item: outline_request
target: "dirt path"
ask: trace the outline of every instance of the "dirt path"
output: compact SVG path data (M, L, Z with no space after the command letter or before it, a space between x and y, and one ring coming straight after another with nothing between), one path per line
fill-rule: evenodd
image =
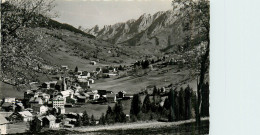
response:
M87 127L71 128L66 128L66 129L71 131L88 132L98 131L107 130L117 130L136 129L154 128L167 127L171 126L175 126L183 124L195 122L195 119L191 119L191 120L180 121L176 122L160 122L156 121L144 122L133 123L121 124L110 125L102 126L91 127ZM210 120L209 119L207 116L206 118L202 118L202 121L206 120Z

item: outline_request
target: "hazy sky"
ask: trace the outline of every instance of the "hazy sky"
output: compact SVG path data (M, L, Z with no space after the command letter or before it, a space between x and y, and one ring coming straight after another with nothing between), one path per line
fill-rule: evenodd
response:
M80 25L84 28L90 28L97 24L102 27L105 25L109 25L114 24L118 22L124 22L130 19L136 19L144 13L148 13L153 14L159 11L164 11L172 9L171 4L171 0L109 0L56 0L57 5L54 10L57 11L60 17L54 19L63 23L67 23L77 27Z

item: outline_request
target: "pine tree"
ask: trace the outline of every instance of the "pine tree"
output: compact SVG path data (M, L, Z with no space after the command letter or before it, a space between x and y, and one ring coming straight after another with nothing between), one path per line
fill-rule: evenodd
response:
M170 108L170 112L168 117L169 121L172 121L176 119L176 112L175 108L176 106L176 102L175 97L176 99L176 94L174 90L172 89L171 89L168 96L169 101L170 105L169 110Z
M171 104L168 98L166 98L164 102L163 109L164 107L167 111L168 109L169 111Z
M147 94L144 100L142 108L142 112L144 113L148 113L151 109L151 103L149 94Z
M96 122L95 121L94 115L92 114L91 118L90 122L91 120L91 125L95 125Z
M119 101L119 102L115 104L114 110L115 116L115 122L126 122L126 117L123 111L123 107L121 101Z
M89 117L86 111L83 112L82 124L85 126L89 125L90 124L89 119Z
M173 122L175 119L173 107L171 105L170 110L168 117L168 121L170 122Z
M156 86L154 86L153 90L153 94L154 96L158 94L158 91Z
M139 94L135 94L133 97L131 104L130 114L133 115L137 116L139 113L140 113L142 104L141 101Z
M106 120L104 114L103 112L99 120L99 124L104 125L106 124Z
M179 99L178 101L179 97L179 93L176 88L174 91L174 105L173 109L174 107L175 118L176 122L178 120L180 120L180 109L179 111L180 107L179 109L180 104L179 106Z
M76 65L74 72L77 73L78 71L78 67Z
M77 120L75 125L78 127L81 127L83 124L81 116L78 114L77 116Z
M114 114L111 107L109 105L108 107L105 118L106 119L106 123L111 124L111 123L115 123L114 116Z
M179 101L179 108L180 120L183 120L185 115L185 104L184 95L184 91L182 87L181 88L179 92L178 103Z
M189 85L185 88L185 118L186 120L191 118L191 103L192 91Z
M202 100L201 111L201 115L202 117L209 116L209 86L208 81L206 84L205 82L202 88Z
M29 124L30 128L29 126L30 132L35 133L39 133L40 132L42 128L40 122L37 122L38 117L36 116L35 116L32 121L29 122Z

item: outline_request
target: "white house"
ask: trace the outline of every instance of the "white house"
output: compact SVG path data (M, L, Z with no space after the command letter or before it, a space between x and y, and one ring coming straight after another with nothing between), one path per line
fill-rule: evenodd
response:
M69 69L67 65L61 65L61 68L64 70L68 70Z
M33 111L36 112L40 114L44 114L48 111L48 107L43 105L38 105L40 106L35 106L33 107Z
M22 116L23 120L23 121L27 122L32 120L33 118L32 112L31 114L29 111L23 111L21 112L17 112Z
M63 97L64 99L68 97L73 98L74 92L73 90L64 90L66 91L61 91L60 93ZM66 100L65 99L65 101L66 101Z
M8 122L2 114L0 114L0 134L7 134L7 126Z
M53 108L56 108L58 112L58 113L63 114L65 113L65 107L64 107L66 102L66 98L62 98L64 97L60 94L58 95L54 98L53 99L52 104L53 102Z
M90 92L94 93L98 93L98 90L93 90Z
M4 100L4 102L11 103L15 103L15 97L5 97Z
M94 79L89 79L89 82L92 84L94 84Z
M44 127L53 128L59 128L59 125L61 124L54 122L56 121L56 117L52 115L49 115L47 116L42 119L42 123Z
M76 77L79 79L88 79L89 76L87 75L80 75Z
M89 99L96 100L100 98L100 95L96 93L86 93L89 94Z
M116 94L108 94L107 96L106 94L107 101L110 103L116 102L117 98L116 99Z
M97 64L96 61L90 61L91 66L92 65L96 65Z
M55 108L58 107L56 108L60 107L64 107L65 103L65 102L64 98L60 95L58 95L54 98L53 99L52 103L53 101L53 108Z
M88 82L87 78L77 78L77 81L80 82Z

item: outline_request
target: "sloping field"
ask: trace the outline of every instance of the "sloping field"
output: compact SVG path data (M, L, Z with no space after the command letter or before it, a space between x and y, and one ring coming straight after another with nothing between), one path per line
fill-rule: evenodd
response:
M98 119L101 117L102 113L106 114L106 113L108 106L112 107L112 110L115 105L115 103L110 103L105 105L97 104L92 104L88 103L90 104L86 104L80 107L67 108L65 109L66 113L70 112L79 113L83 113L84 111L88 111L87 112L90 118L92 114L95 118ZM123 111L125 114L129 114L130 112L131 104L131 100L123 100L122 103L123 107Z
M158 87L165 87L171 84L172 84L177 87L180 86L185 87L189 84L193 89L194 90L196 90L196 81L194 80L189 80L189 76L187 71L183 71L176 73L176 69L173 68L175 67L166 67L168 68L157 70L151 71L146 75L139 77L133 76L129 76L117 79L116 77L103 80L97 80L95 84L92 84L92 89L103 89L110 90L114 92L118 92L122 90L126 91L128 93L134 94L139 92L142 90L144 90L147 86L151 85L155 85ZM164 70L168 71L164 73L160 73Z
M0 97L1 99L5 97L12 97L23 98L23 91L21 91L15 90L17 89L13 86L2 82L0 82Z

